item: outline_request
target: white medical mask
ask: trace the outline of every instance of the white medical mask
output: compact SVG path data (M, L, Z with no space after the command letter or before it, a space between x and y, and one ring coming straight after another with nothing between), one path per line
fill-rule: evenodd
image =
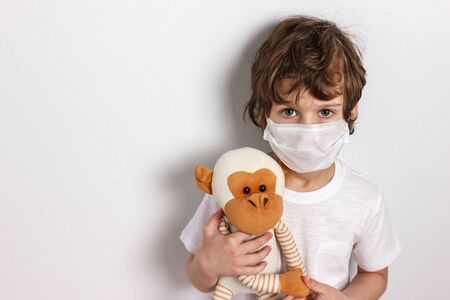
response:
M263 139L269 142L271 148L278 158L289 168L299 173L308 173L328 168L334 162L344 143L349 143L349 132L348 125L344 120L315 124L281 123L276 123L266 117L267 125L264 131Z

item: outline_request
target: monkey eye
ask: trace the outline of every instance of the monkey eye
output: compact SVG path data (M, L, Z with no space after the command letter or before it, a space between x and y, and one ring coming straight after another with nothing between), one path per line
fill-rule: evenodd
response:
M245 194L249 194L250 192L250 188L247 186L246 185L243 189L243 193Z
M260 185L258 189L260 192L264 192L266 190L266 186L264 185Z

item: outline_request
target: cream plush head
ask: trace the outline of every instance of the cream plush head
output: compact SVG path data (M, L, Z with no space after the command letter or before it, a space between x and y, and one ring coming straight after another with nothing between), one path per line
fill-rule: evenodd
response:
M251 234L259 234L273 227L280 218L282 213L282 197L284 193L284 174L282 169L276 161L264 152L253 148L246 147L228 151L219 158L212 171L204 167L197 166L195 173L198 186L204 191L211 194L218 205L222 207L231 223L241 231Z
M220 157L214 166L212 180L212 184L213 197L217 204L224 208L228 201L234 198L227 184L228 176L233 173L240 171L251 173L253 173L262 168L266 168L274 172L277 178L276 183L276 193L282 196L284 193L284 175L282 169L276 161L264 152L250 147L246 147L228 151Z

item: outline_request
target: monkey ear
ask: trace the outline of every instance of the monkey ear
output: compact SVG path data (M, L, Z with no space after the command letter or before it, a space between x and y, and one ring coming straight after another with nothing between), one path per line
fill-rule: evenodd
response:
M200 165L196 165L195 168L195 175L197 186L204 192L210 194L212 194L212 189L211 185L213 172L209 169Z

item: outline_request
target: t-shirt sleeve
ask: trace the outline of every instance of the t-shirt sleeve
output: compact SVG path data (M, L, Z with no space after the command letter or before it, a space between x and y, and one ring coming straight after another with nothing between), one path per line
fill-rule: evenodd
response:
M397 236L392 227L389 218L387 208L380 189L379 193L376 201L371 204L369 203L365 218L362 223L359 233L359 237L354 248L354 253L355 259L360 267L367 271L376 271L384 268L390 265L400 253L402 248Z
M203 241L203 227L208 221L212 214L213 214L222 208L213 200L212 195L206 194L205 195L194 215L185 227L181 233L180 238L188 252L194 253L201 248Z

